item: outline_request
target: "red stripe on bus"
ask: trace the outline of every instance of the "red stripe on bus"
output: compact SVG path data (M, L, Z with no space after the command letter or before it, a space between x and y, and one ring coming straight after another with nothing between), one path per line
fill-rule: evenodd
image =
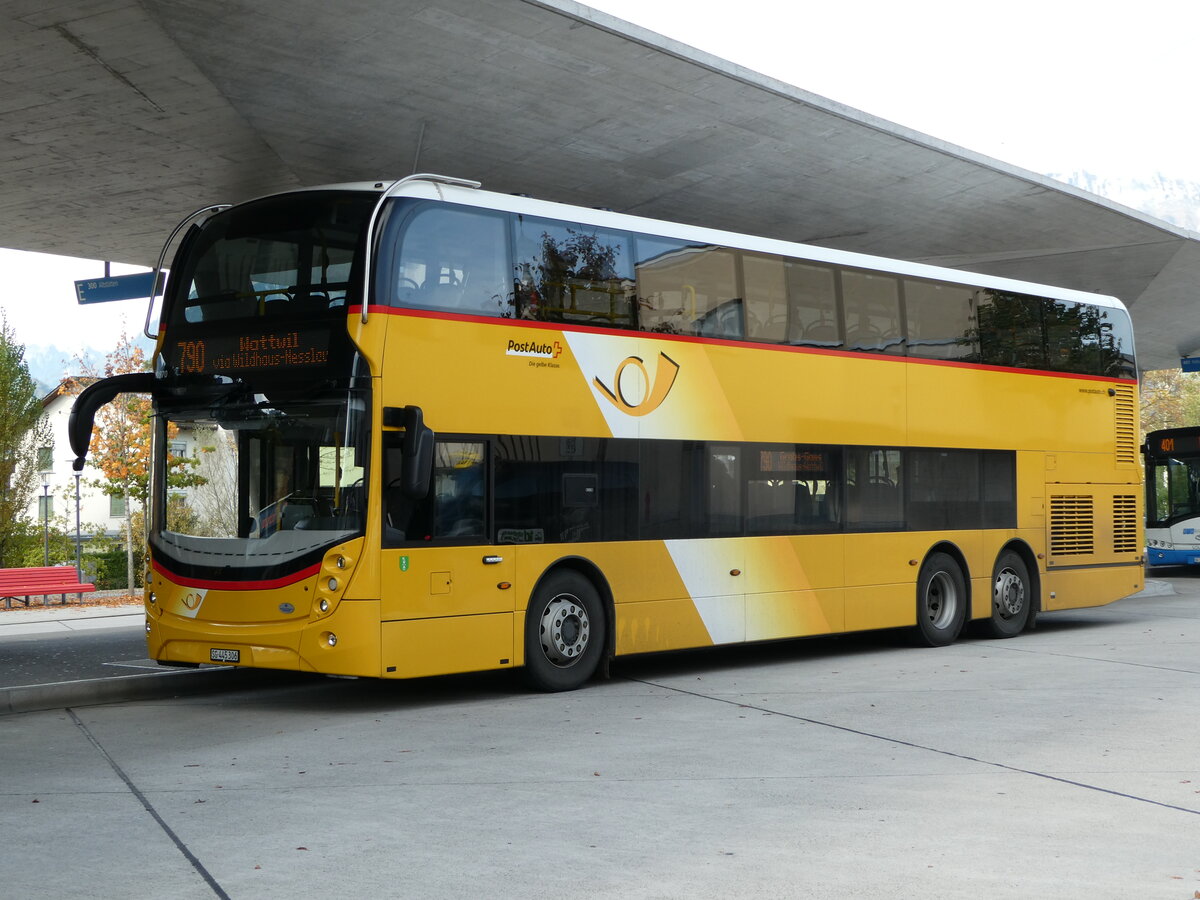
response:
M320 571L320 564L315 564L297 573L275 579L244 581L198 579L176 574L156 560L152 564L153 569L176 584L181 586L221 590L260 590L282 588L315 576Z
M635 336L660 340L738 348L752 347L757 349L856 359L868 358L886 362L941 366L999 372L1015 372L1061 378L1094 381L1137 384L1137 379L1013 367L859 351L853 351L752 341L665 334L654 332L633 332L610 328L573 326L568 323L556 323L375 305L369 305L368 315L388 315L427 319L586 334L601 334L624 337ZM348 314L361 315L362 305L348 307Z

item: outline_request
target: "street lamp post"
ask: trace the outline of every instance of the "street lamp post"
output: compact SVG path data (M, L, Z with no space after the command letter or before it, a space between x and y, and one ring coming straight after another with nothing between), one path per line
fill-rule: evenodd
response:
M43 502L42 507L44 531L44 565L49 567L49 505L48 501L49 481L49 477L48 473L42 473L43 487Z

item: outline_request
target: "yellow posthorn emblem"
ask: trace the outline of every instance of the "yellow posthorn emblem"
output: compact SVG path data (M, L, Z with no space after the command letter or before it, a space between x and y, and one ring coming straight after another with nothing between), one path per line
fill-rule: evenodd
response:
M656 410L664 401L671 389L681 366L664 353L660 352L655 378L651 380L643 360L636 356L629 356L618 365L613 381L615 390L608 387L597 376L592 382L610 402L623 412L631 416L638 417L644 416ZM625 394L622 384L622 377L626 368L632 365L640 372L644 391L643 396L635 403L631 403Z

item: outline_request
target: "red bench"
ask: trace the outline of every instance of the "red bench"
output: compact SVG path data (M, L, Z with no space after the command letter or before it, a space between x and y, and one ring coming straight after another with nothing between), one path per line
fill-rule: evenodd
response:
M66 594L79 594L96 590L93 584L81 583L74 568L65 566L55 567L34 567L7 569L0 569L0 599L4 599L6 609L11 609L11 604L14 598L28 607L31 597L41 595L45 606L47 596L57 594L62 596L62 602L66 604Z

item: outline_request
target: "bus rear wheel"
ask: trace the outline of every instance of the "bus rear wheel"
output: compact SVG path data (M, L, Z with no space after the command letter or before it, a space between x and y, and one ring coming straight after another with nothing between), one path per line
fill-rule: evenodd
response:
M992 576L992 602L991 615L983 624L985 632L991 637L1006 638L1018 635L1026 628L1031 612L1032 594L1030 578L1026 564L1018 554L1006 549L997 559Z
M917 582L917 625L912 634L917 644L933 647L944 646L953 643L961 632L967 613L967 595L965 578L961 568L954 558L945 553L939 552L930 555L922 565Z
M564 569L552 573L537 589L526 612L525 629L525 679L534 688L545 691L573 690L586 682L595 672L604 650L606 626L602 602L594 585L580 572Z

